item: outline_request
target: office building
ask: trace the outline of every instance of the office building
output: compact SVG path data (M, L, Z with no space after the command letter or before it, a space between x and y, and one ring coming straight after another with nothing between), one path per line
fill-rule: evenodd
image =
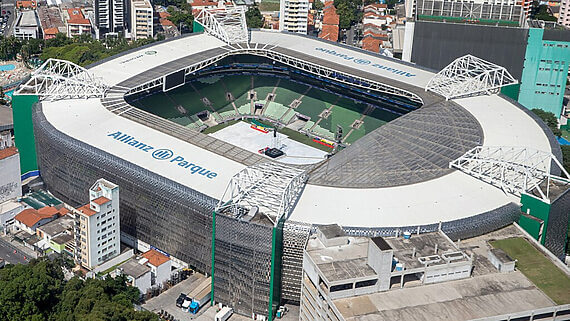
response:
M153 37L153 9L151 4L149 0L133 0L131 4L131 38L134 40L142 39L150 37Z
M85 267L91 269L120 254L120 240L119 187L116 185L103 179L99 179L89 190L89 203L73 211L76 216L76 259Z
M37 14L35 10L27 10L19 13L16 22L13 32L15 37L19 39L25 40L32 39L37 39L41 37L41 31L39 19Z
M7 228L14 223L14 217L23 210L23 206L16 201L22 194L20 172L20 159L18 149L13 144L10 132L5 131L0 134L0 230L6 231Z
M280 12L279 31L287 31L297 33L307 34L308 18L309 8L310 4L308 0L280 0Z

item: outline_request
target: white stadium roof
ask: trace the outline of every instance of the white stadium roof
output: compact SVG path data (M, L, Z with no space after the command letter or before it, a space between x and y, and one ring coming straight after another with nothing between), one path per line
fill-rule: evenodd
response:
M321 224L336 223L346 226L382 227L427 224L458 219L486 212L518 200L515 196L505 194L502 190L458 171L454 171L449 174L431 180L404 186L376 188L344 188L307 184L290 218L296 221ZM235 174L244 169L245 165L126 118L107 110L98 98L80 100L42 101L43 111L48 121L58 130L72 137L217 199L221 198L227 185ZM251 42L281 47L306 55L328 59L332 62L410 86L423 91L434 73L379 56L306 37L289 34L264 31L251 31ZM511 102L496 95L485 95L454 100L478 121L483 131L483 146L523 146L551 153L549 140L538 124L527 114ZM202 34L182 38L141 49L99 64L89 69L95 76L100 77L111 87L140 73L187 56L228 45L213 36ZM131 145L133 139L154 148L147 153ZM192 174L192 168L198 172L197 166L217 175L209 178L198 173ZM134 137L128 142L120 142L122 133ZM169 149L172 155L167 151L153 155L157 149ZM181 157L190 162L179 165L181 160L176 157Z

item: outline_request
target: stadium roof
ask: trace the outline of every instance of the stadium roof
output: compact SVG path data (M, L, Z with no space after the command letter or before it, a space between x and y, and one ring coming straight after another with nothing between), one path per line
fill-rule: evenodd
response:
M229 46L215 37L202 34L179 38L145 47L99 63L88 70L111 87L106 99L43 101L42 106L47 120L57 129L68 135L219 200L233 175L248 166L267 161L264 157L168 121L128 105L121 97L135 86L155 80L214 56L222 56L245 47L260 48L405 90L421 98L425 106L373 131L308 173L309 180L291 216L292 220L321 224L336 223L345 226L396 226L434 223L466 217L492 210L517 200L499 189L460 172L448 169L449 162L477 145L498 146L523 146L551 152L549 137L534 119L513 102L496 95L470 97L449 101L423 89L435 73L375 54L316 39L292 34L263 31L251 31L251 43Z

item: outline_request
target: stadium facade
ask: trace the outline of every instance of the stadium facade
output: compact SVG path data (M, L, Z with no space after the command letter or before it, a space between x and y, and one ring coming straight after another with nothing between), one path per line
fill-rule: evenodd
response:
M316 225L337 223L351 235L384 236L406 231L430 232L440 230L457 239L480 235L518 221L521 214L521 195L545 201L550 195L532 194L530 185L514 188L511 182L482 174L478 176L464 169L465 161L455 169L449 164L480 147L538 151L525 159L510 160L517 168L536 155L547 155L548 165L524 177L529 181L551 184L551 174L559 174L552 165L561 161L560 148L552 134L544 124L516 102L496 93L497 87L480 89L488 93L470 92L449 100L437 93L425 89L436 75L433 71L341 45L299 35L264 31L249 31L249 42L227 43L209 34L196 34L159 43L111 57L84 70L64 62L54 62L50 72L39 71L14 97L15 128L16 142L22 152L22 173L30 175L38 171L49 189L58 197L72 205L85 204L85 191L95 179L105 178L121 187L121 230L126 238L136 238L212 276L212 301L230 305L240 314L272 317L282 300L299 301L303 251L310 232ZM155 90L168 91L181 85L195 73L232 56L248 56L267 59L297 72L333 82L350 90L379 93L386 101L411 102L423 105L376 129L317 165L291 167L133 107L124 98ZM283 168L283 173L298 173L287 177L262 171L268 167ZM268 190L285 199L271 212L273 204L264 201L274 196ZM237 185L249 192L227 198L227 191ZM568 204L564 200L550 212L568 213ZM244 206L239 197L262 195L248 199L261 207ZM565 241L556 236L550 249L558 251ZM509 160L491 155L490 163L508 164ZM560 225L564 219L562 214L552 214ZM66 71L55 77L53 71L56 67Z

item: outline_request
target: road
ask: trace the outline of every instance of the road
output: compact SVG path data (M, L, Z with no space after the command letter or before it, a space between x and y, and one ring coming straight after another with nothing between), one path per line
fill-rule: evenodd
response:
M4 35L7 36L12 35L12 31L15 21L14 21L17 16L15 12L15 1L17 0L0 0L1 2L1 10L4 10L12 12L11 13L7 22L7 23L6 27L4 31Z
M19 263L26 264L30 258L25 256L22 252L5 240L0 237L0 258L5 259L6 263L15 264ZM16 251L16 253L13 252Z

